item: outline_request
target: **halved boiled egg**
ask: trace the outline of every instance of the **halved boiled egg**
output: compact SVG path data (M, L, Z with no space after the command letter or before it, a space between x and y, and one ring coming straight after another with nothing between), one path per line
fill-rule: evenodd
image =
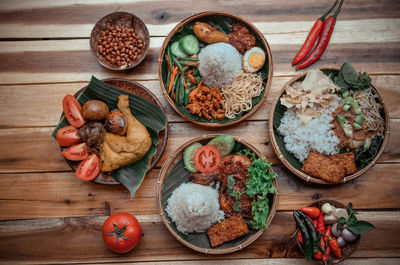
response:
M265 53L261 48L257 47L254 47L245 52L242 61L243 70L246 72L251 73L257 72L264 64L265 60Z

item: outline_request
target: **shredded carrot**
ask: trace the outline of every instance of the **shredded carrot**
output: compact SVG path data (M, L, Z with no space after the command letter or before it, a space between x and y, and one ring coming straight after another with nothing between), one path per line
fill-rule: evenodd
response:
M197 66L200 64L197 62L190 62L186 61L185 63L184 61L184 65L191 66Z
M178 68L176 65L172 72L171 76L171 80L169 86L168 93L170 93L172 89L172 87L174 83L176 76L178 72Z
M197 93L202 84L202 79L199 83L198 87L190 92L189 97L189 99L193 99Z
M196 82L196 80L194 76L189 73L188 76L190 80L190 82L195 84Z
M183 79L184 87L187 87L188 85L186 82L186 78L184 77Z
M176 94L174 90L173 97L175 101L176 99Z

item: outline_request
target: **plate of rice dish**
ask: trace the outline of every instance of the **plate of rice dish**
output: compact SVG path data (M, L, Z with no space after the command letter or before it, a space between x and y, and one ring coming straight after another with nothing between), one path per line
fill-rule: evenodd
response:
M268 229L276 212L277 198L277 188L276 173L272 170L271 165L254 147L242 140L226 135L211 135L191 140L179 148L162 167L158 180L157 191L157 207L164 223L173 236L183 244L197 251L210 254L221 254L233 252L242 249L257 239L263 232Z
M250 23L233 14L222 12L203 12L187 18L178 24L168 35L163 43L159 57L159 78L162 91L170 105L183 117L194 123L210 127L221 127L231 125L241 121L253 114L261 105L265 99L270 89L272 74L272 57L268 43L261 32Z
M345 62L340 69L313 69L294 78L287 83L280 92L280 96L273 106L270 117L270 135L274 150L283 163L296 175L307 181L322 184L339 184L358 177L372 166L382 153L388 141L389 127L389 121L388 112L378 91L371 83L371 79L367 73L357 73L349 63Z

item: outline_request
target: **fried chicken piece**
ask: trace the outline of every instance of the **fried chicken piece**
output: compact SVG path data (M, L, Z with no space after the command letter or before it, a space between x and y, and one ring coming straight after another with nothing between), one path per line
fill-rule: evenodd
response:
M150 148L152 143L151 138L145 126L140 123L131 113L129 106L129 97L126 95L120 95L118 99L118 108L126 119L128 123L126 136L121 136L111 133L106 133L102 146L101 145L100 157L102 164L101 170L107 172L133 163L143 158Z
M250 232L247 226L246 222L242 216L231 216L226 219L218 223L207 229L207 233L209 237L212 247L215 247L224 243L235 239Z
M217 174L215 173L206 174L204 173L191 173L189 177L191 182L197 184L204 185L206 186L217 179Z
M357 171L355 160L355 156L353 152L348 152L346 153L342 153L329 156L330 159L334 161L334 163L335 163L342 166L345 170L345 174L348 175L358 172Z
M219 192L219 199L220 209L224 211L225 214L228 214L232 212L233 210L233 206L235 199L228 194L229 193L223 192Z
M346 170L339 164L337 164L327 156L325 156L317 152L311 151L305 162L301 170L306 173L310 175L321 179L333 184L341 183L345 175Z

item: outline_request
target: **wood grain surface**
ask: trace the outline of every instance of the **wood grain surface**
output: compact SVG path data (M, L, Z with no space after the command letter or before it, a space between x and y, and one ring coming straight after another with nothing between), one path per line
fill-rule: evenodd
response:
M389 110L391 132L386 150L376 164L360 178L342 185L326 187L306 183L289 172L278 160L269 143L268 120L271 105L283 85L297 73L291 65L291 60L297 52L314 22L333 1L328 0L240 1L218 1L92 0L85 1L71 0L58 1L48 0L17 0L1 2L0 7L0 254L0 264L70 263L91 264L103 263L168 265L173 264L279 264L308 265L292 238L295 228L291 211L320 199L332 199L347 204L350 200L360 213L360 217L374 224L376 229L362 237L360 245L352 257L341 264L400 264L400 258L400 2L395 0L346 0L340 14L330 43L325 53L313 67L339 67L346 59L359 71L366 71L371 75L373 83L379 90ZM274 169L278 174L279 196L277 214L267 232L250 246L233 254L218 256L203 255L187 248L173 238L163 224L156 208L156 184L160 168L177 147L194 137L221 132L237 136L251 143L275 164ZM190 15L208 10L233 12L251 22L263 33L271 48L274 61L274 75L270 92L267 99L257 112L246 121L223 130L206 129L184 121L168 104L161 92L157 74L157 57L165 37L176 24ZM147 176L133 200L122 186L103 186L78 180L65 162L51 133L58 121L62 110L61 101L66 93L73 94L86 85L92 75L101 78L119 77L140 82L157 96L165 109L169 121L170 137L164 154L156 167ZM90 52L89 37L94 24L103 16L114 11L126 11L135 14L145 22L150 32L150 50L144 62L131 71L115 72L101 67ZM121 210L137 215L143 229L143 237L138 247L127 255L118 255L108 250L101 240L101 225L108 216Z

